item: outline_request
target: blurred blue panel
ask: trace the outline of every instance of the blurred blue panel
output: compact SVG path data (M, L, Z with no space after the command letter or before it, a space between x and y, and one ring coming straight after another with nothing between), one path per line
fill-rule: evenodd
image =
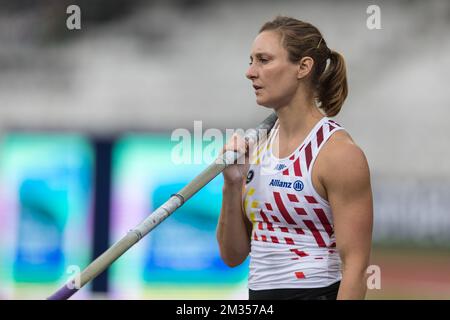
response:
M152 234L152 239L147 250L147 256L145 261L144 280L148 282L187 283L202 283L227 284L242 280L243 273L241 268L231 269L224 264L220 256L216 239L217 209L216 201L220 203L221 193L220 186L215 180L191 198L168 219L158 227L157 231ZM154 207L158 207L166 201L168 196L181 190L189 181L185 182L161 185L152 192L151 196Z
M24 179L20 186L19 193L20 208L17 239L17 248L14 266L14 277L17 282L36 282L57 281L64 271L63 235L67 214L67 209L68 191L63 189L57 190L51 188L46 180L42 179ZM56 179L67 178L63 176L55 176Z
M112 298L143 298L168 299L178 298L191 299L230 298L242 293L248 273L248 261L234 268L226 266L220 257L216 234L216 228L221 208L223 177L219 175L193 196L181 207L154 229L143 239L113 264L110 274ZM113 154L113 186L111 228L111 244L119 239L198 175L209 163L192 163L176 164L172 157L175 143L170 140L170 134L156 134L144 135L128 135L119 140L115 146Z
M44 298L72 275L68 273L68 266L85 267L91 256L92 222L91 209L92 189L93 151L89 142L81 136L70 134L33 134L12 133L5 136L0 146L0 218L2 222L0 226L0 280L8 298Z

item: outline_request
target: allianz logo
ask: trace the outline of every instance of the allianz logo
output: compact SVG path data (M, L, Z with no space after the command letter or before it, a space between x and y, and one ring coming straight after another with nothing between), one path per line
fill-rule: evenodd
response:
M277 164L274 169L275 170L281 170L287 167L286 166L285 164Z
M279 187L286 188L293 188L297 191L299 191L303 190L304 186L303 182L300 180L296 180L296 181L292 183L292 182L283 181L278 179L272 179L270 183L269 182L269 186Z

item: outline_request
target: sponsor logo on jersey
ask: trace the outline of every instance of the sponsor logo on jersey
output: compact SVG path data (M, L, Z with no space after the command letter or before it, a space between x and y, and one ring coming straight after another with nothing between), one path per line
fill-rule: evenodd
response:
M272 179L269 185L271 186L287 188L291 188L292 183L290 182L280 181L282 180L276 179Z
M293 188L297 191L299 191L303 190L304 186L303 182L300 180L296 180L293 184Z
M287 166L284 164L277 164L274 169L275 170L281 170L285 168Z
M293 188L297 191L299 191L303 190L304 186L303 182L300 180L296 180L294 183L280 180L278 179L272 179L270 183L269 182L269 186L279 187L286 188Z

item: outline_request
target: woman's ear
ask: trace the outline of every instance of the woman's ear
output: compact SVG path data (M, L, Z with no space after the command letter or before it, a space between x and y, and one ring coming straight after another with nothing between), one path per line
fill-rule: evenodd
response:
M310 74L314 64L314 60L310 57L308 56L304 56L298 63L298 70L297 79L299 79L299 80L306 77Z

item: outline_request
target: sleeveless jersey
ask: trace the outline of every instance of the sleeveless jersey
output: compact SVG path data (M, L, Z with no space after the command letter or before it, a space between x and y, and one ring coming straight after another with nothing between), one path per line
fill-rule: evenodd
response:
M278 136L279 122L276 122L267 139L253 152L243 196L245 213L252 224L249 279L248 277L248 289L259 290L290 288L315 288L328 286L341 280L341 261L336 246L333 223L333 217L329 203L318 194L312 184L311 172L316 158L322 147L333 133L344 128L327 117L323 117L314 127L299 147L288 157L281 159L276 158L272 152L273 141Z

